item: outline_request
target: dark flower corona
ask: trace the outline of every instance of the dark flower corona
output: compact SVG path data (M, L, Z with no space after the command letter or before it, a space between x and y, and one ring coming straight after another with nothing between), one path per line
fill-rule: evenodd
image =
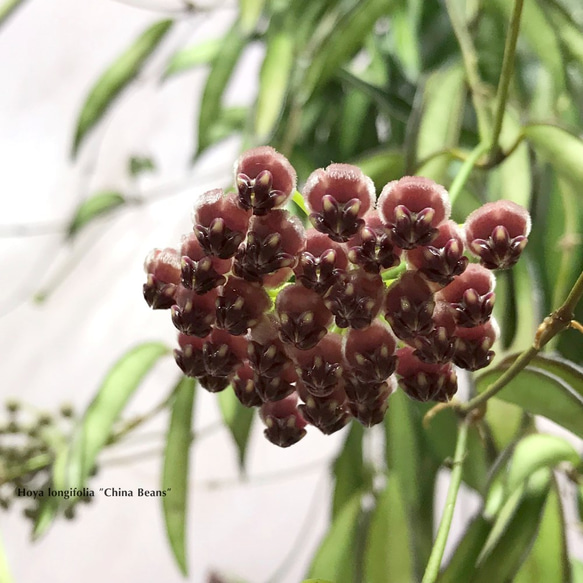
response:
M500 333L493 317L495 279L491 270L513 267L525 246L530 228L529 212L508 200L489 203L472 212L462 227L450 220L450 204L446 188L426 178L409 176L387 183L376 200L374 184L358 167L337 163L311 173L302 191L312 227L305 230L300 220L282 207L293 197L297 201L296 172L286 158L267 145L245 152L235 164L235 193L216 189L202 194L194 207L192 232L183 236L179 247L153 250L145 261L144 299L152 309L169 309L172 322L179 332L175 360L181 370L210 392L232 390L243 407L258 408L267 440L283 448L301 441L310 425L328 436L354 420L367 427L383 422L393 391L401 389L414 400L448 402L457 391L456 367L474 371L489 365L494 357L493 346Z

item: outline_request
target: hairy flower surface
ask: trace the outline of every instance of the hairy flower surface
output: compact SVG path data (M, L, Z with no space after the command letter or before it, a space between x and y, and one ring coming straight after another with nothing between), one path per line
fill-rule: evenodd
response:
M257 409L265 427L265 438L283 448L301 441L310 425L328 436L354 420L367 428L383 422L393 391L402 390L413 400L448 402L457 391L456 367L474 371L490 365L499 331L493 317L495 279L491 270L510 267L517 261L530 230L530 218L526 210L508 201L489 203L470 214L462 228L451 220L447 189L429 179L410 175L386 184L376 202L374 183L356 166L335 163L311 173L302 191L312 227L306 230L300 220L283 207L296 190L296 172L286 158L267 145L243 153L235 165L235 193L217 189L202 193L193 210L193 231L183 236L178 248L154 249L145 260L144 298L152 309L170 309L170 318L179 332L175 360L180 369L211 393L232 389L242 406ZM475 254L482 264L470 263L467 253Z

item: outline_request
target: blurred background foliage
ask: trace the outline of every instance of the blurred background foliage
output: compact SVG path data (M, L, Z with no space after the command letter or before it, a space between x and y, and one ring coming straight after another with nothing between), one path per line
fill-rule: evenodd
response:
M498 276L496 314L502 330L494 366L472 380L471 390L480 392L503 373L517 353L528 348L542 319L560 306L583 270L583 7L579 0L525 0L518 21L515 3L508 0L240 0L236 17L224 36L198 42L195 33L168 61L160 78L161 85L203 66L208 71L196 120L184 113L184 122L193 125L192 164L204 164L204 154L236 135L243 149L268 143L286 155L298 171L300 185L313 169L334 162L357 163L375 182L378 192L387 181L418 173L450 187L461 171L469 173L454 201L453 218L461 223L467 214L489 200L510 199L530 209L534 225L524 257L516 267ZM462 480L483 502L438 580L442 582L515 581L519 583L583 582L583 565L570 557L564 508L579 505L578 523L583 515L583 484L579 438L583 437L583 342L579 331L569 329L554 338L540 355L490 403L484 417L470 427ZM450 468L456 442L457 418L451 410L438 414L427 427L421 421L429 408L396 393L386 419L383 461L371 462L366 430L353 423L332 469L335 482L330 526L307 574L335 582L400 583L421 580L433 547L436 481L441 470ZM66 446L55 445L46 468L52 485L85 486L100 450L115 438L111 428L144 375L168 351L158 344L141 346L119 360ZM71 150L73 159L158 49L174 31L174 19L203 18L205 13L224 6L187 4L170 19L154 21L98 79L81 107ZM185 485L191 417L193 382L181 381L163 405L172 408L162 483ZM94 219L136 202L119 192L100 192L84 201L71 217L67 232L70 239ZM179 496L163 500L170 543L181 569L186 572L184 528L186 489ZM229 86L249 51L259 51L263 57L258 76L247 81L258 90L252 104L225 99ZM252 417L224 392L219 402L243 464ZM543 415L571 432L569 439L538 433L534 415ZM45 506L35 516L35 533L39 535L64 508ZM129 173L156 172L156 160L136 157L127 162ZM504 70L506 40L520 26L513 67ZM0 24L8 24L20 2L11 0L0 7ZM580 301L574 317L583 322L583 305Z

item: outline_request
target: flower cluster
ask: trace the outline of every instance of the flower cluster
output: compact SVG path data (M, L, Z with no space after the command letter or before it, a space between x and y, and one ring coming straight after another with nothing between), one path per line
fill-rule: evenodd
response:
M196 377L204 388L214 393L231 387L244 407L259 407L267 439L284 448L301 440L310 424L326 434L334 433L354 418L367 427L382 422L390 395L399 385L413 400L449 401L457 390L455 366L475 371L490 364L498 328L491 316L495 295L493 270L514 266L526 244L531 222L527 210L507 200L489 203L472 213L461 227L449 219L451 208L445 188L424 177L405 177L386 185L377 199L373 182L358 167L337 163L311 173L302 192L312 226L306 230L299 219L283 208L296 190L296 172L285 157L269 147L260 147L243 154L235 165L236 192L208 191L198 201L193 212L194 231L184 236L179 249L154 250L146 260L145 300L154 309L170 309L172 320L179 333L175 360L185 375Z

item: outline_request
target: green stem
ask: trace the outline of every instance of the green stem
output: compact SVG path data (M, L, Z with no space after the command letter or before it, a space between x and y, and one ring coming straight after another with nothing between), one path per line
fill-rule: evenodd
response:
M510 23L510 28L506 40L502 69L497 92L497 101L493 132L490 144L488 159L492 160L496 158L499 148L498 142L502 129L509 89L513 71L517 41L520 27L520 23L523 5L523 0L516 0L514 4L514 8Z
M465 416L471 411L493 397L521 372L549 341L560 332L570 327L576 305L583 296L583 274L582 272L562 305L543 321L538 329L534 344L519 356L503 375L501 376L484 391L469 401L456 407L459 413Z
M489 129L489 117L487 105L484 98L485 95L478 69L478 55L473 43L470 32L465 21L463 12L459 8L454 0L445 0L447 11L456 37L461 50L465 70L478 122L478 128L481 141L486 140L490 134Z
M449 190L449 196L452 206L468 179L474 167L476 166L479 159L487 150L487 144L483 142L477 145L468 156L456 176Z
M463 463L467 450L467 440L469 425L469 420L463 419L459 426L451 476L445 506L435 541L425 572L422 583L433 583L437 580L454 513L457 496L462 478Z

